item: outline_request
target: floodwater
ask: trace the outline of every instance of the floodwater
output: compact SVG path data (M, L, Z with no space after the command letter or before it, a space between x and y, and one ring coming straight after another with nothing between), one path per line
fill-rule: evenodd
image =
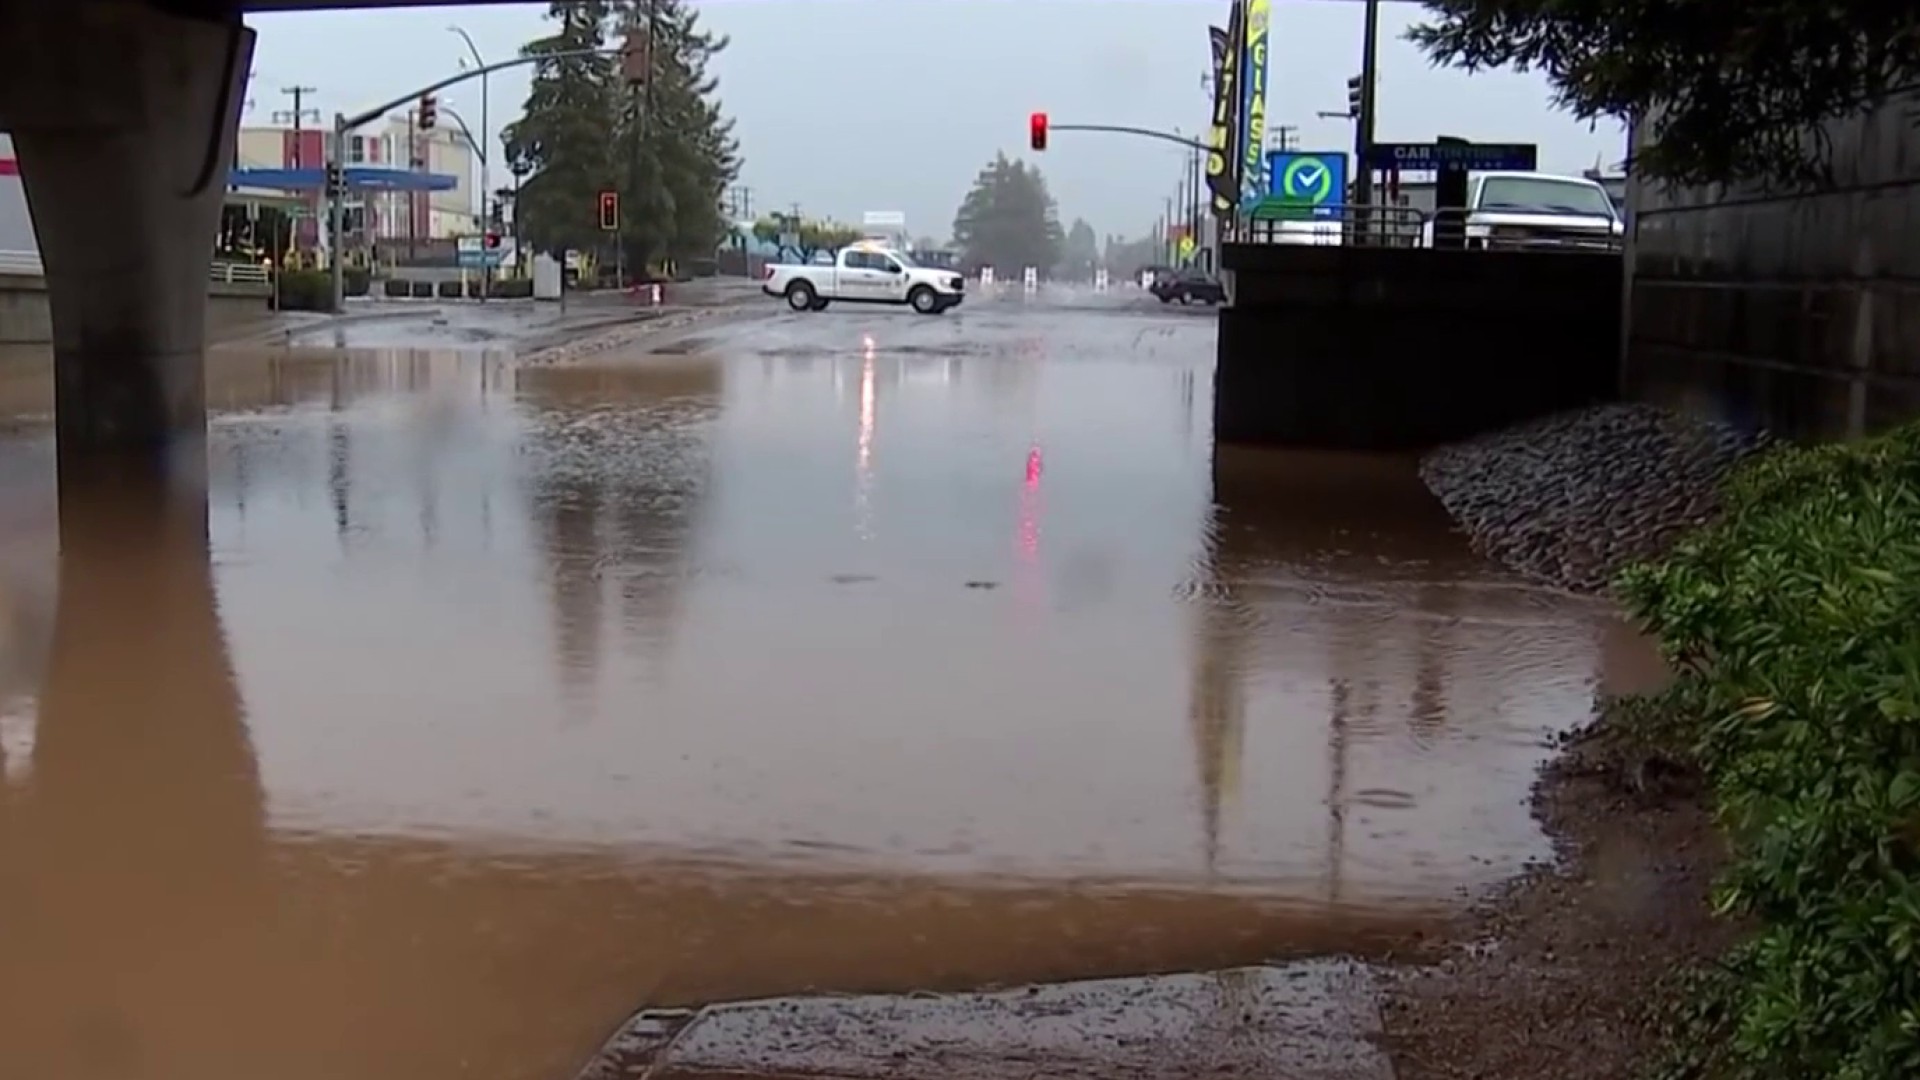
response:
M516 368L504 355L412 350L216 353L210 360L211 431L203 498L79 482L55 514L44 358L6 359L0 478L0 1039L11 1076L564 1079L633 1008L813 991L946 990L1239 964L1392 944L1544 850L1522 803L1546 735L1585 718L1595 689L1648 679L1652 658L1601 606L1517 585L1470 557L1400 461L1210 449L1211 321L1118 310L981 308L937 319L839 312L720 323L585 367Z

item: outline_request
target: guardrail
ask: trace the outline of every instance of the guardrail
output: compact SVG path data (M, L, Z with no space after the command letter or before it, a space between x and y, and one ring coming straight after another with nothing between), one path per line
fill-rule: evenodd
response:
M215 260L210 267L210 280L214 282L227 283L241 283L267 285L270 281L270 276L266 267L261 264Z
M270 282L269 272L264 266L252 263L221 260L216 260L209 267L209 281L219 283L266 284ZM44 276L44 266L38 253L31 251L0 250L0 274L12 274L30 276Z
M1303 209L1290 216L1257 215L1241 219L1235 236L1239 243L1314 246L1344 246L1489 250L1512 250L1546 253L1618 253L1624 249L1624 237L1592 229L1491 225L1472 221L1472 211L1453 207L1430 213L1412 207L1336 205Z

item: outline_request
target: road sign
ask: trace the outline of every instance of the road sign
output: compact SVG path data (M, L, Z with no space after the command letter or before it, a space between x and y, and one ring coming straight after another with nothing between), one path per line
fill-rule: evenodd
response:
M1037 269L1033 267L1026 267L1023 272L1023 288L1025 292L1032 293L1037 291Z
M1307 210L1307 216L1328 217L1338 216L1340 205L1346 201L1348 159L1344 152L1275 151L1268 155L1268 200L1277 200L1287 206Z
M980 284L984 287L991 287L994 283L994 271L992 267L982 267L980 271Z
M462 237L457 240L457 261L459 266L467 268L490 267L498 267L502 263L504 252L501 247L485 248L483 237Z
M1367 150L1366 163L1371 168L1380 170L1395 169L1402 171L1432 171L1452 167L1476 171L1535 171L1537 167L1537 144L1453 143L1376 143Z
M1108 270L1104 268L1100 268L1095 270L1094 283L1094 287L1096 291L1103 292L1107 291L1109 287L1109 277Z
M1178 252L1181 259L1186 260L1192 258L1197 246L1191 235L1183 235L1180 239L1178 245Z

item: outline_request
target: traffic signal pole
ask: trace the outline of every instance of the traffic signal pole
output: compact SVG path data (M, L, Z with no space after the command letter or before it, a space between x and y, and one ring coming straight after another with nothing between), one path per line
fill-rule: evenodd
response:
M1199 151L1204 154L1212 151L1208 143L1173 133L1138 127L1119 125L1085 124L1049 124L1050 130L1057 131L1110 133L1150 138L1173 143Z
M1366 0L1364 19L1360 96L1355 125L1356 159L1357 170L1354 181L1355 202L1361 206L1369 206L1373 200L1372 170L1366 158L1375 140L1376 96L1380 0Z
M495 71L562 58L596 55L621 55L621 48L596 49L562 50L520 57L466 70L356 114L336 114L329 149L329 165L340 177L337 190L329 191L329 222L332 275L332 306L335 314L344 313L344 267L342 256L344 243L345 149L349 132L383 116L398 107L472 79L481 78Z

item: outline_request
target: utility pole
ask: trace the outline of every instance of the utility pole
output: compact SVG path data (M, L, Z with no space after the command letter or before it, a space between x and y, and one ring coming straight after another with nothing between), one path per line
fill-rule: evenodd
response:
M1189 153L1189 179L1188 234L1193 240L1196 257L1200 254L1202 246L1201 241L1201 233L1204 201L1202 193L1204 186L1204 172L1203 157L1199 150L1195 149Z
M271 119L276 123L290 123L294 135L292 168L303 168L300 134L305 120L310 116L317 124L320 118L319 110L305 107L304 103L307 96L317 92L315 87L295 85L283 88L281 92L292 99L292 109L275 111Z
M292 108L288 110L277 110L270 116L274 123L290 123L293 134L291 167L297 170L304 167L302 140L303 122L310 116L317 125L321 119L319 111L305 106L306 97L317 92L315 87L295 85L283 88L281 92L292 98ZM290 222L290 244L298 245L298 237ZM317 197L311 207L316 213L320 205ZM280 260L276 256L275 265L279 268ZM278 228L274 232L277 247Z

